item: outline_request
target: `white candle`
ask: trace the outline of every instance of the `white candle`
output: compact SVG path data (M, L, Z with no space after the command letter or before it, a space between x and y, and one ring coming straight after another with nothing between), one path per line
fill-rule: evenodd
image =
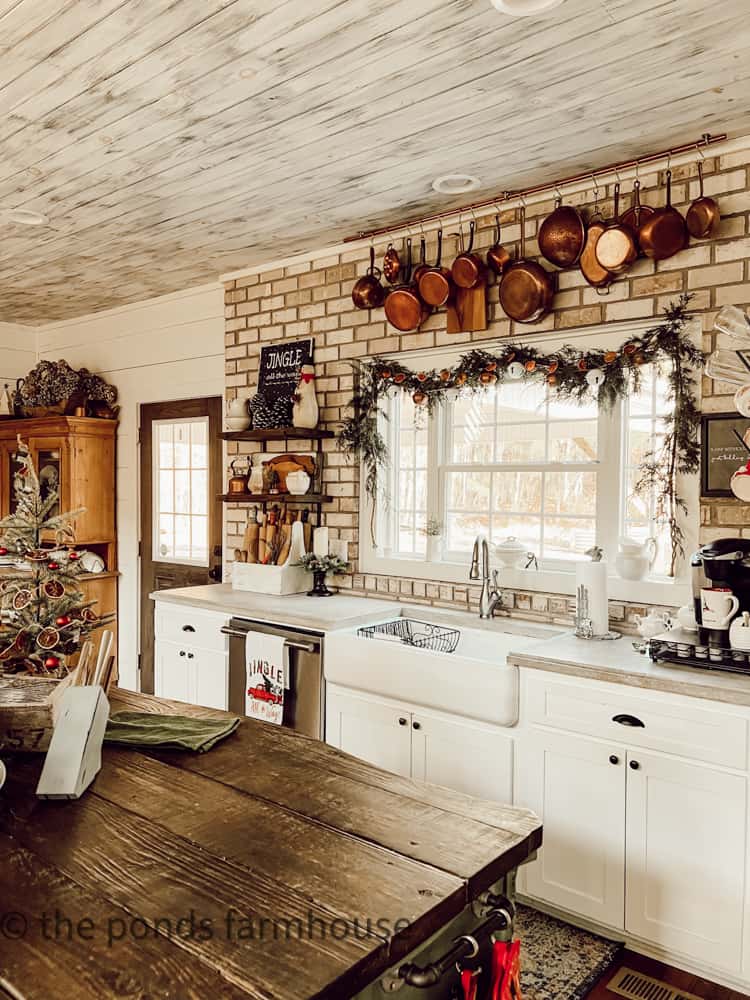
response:
M313 552L316 557L321 558L328 556L329 552L329 528L322 526L315 529L313 535Z

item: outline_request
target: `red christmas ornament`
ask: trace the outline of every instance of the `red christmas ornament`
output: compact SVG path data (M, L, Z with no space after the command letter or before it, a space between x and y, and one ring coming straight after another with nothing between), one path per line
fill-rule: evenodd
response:
M60 659L54 656L48 656L44 661L44 665L46 669L53 670L59 668L60 664Z
M70 624L71 619L68 615L63 615L56 618L56 625L59 627L64 627Z
M0 547L0 556L4 556L8 554L8 549L5 547Z
M58 563L54 561L52 561L48 563L48 569L51 570L57 570L60 568Z
M78 552L74 550L75 551L71 551L68 555L68 559L71 561L77 561L80 557Z

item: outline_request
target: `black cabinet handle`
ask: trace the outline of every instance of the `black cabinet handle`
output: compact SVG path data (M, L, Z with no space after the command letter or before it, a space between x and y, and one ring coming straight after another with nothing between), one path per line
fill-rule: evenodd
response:
M637 770L641 767L639 761L635 760L631 760L629 763L630 768L633 770Z
M407 724L407 719L403 717L400 717L398 721L399 725L402 726L406 726Z
M415 721L412 725L414 730L420 730L421 728L421 723Z
M191 625L187 624L182 626L182 631L185 632L191 633L195 633L195 628Z
M612 765L616 765L619 764L619 758L617 755L613 754L609 756L609 761Z
M623 726L641 728L645 728L645 723L635 716L628 714L618 714L612 717L612 721Z

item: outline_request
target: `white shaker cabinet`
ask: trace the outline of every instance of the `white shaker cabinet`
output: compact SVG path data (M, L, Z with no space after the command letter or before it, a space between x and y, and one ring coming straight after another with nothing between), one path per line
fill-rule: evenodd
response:
M193 669L191 664L187 659L187 653L184 648L174 643L157 639L155 646L154 678L155 682L155 696L163 698L186 702L191 702L193 683Z
M722 968L738 971L741 959L745 876L747 780L744 775L732 774L655 754L638 751L628 754L627 785L626 884L626 930L665 949L691 953Z
M536 731L523 745L520 752L516 799L543 817L544 829L543 847L536 862L522 869L521 880L524 891L553 905L615 928L623 928L625 904L624 862L625 848L625 754L609 750L605 744L580 737Z
M206 707L227 710L229 698L229 663L227 637L220 631L228 622L228 615L179 605L173 605L157 601L155 612L155 646L154 679L156 696L185 702Z
M510 802L512 798L512 739L496 727L424 709L416 705L398 702L328 684L326 696L326 742L359 758L395 773L497 801Z

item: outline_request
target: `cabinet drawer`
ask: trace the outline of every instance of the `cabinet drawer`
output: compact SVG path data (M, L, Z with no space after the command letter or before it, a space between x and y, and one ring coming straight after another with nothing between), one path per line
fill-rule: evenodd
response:
M164 640L207 650L224 651L228 649L228 639L220 630L230 620L228 616L186 606L169 605L157 601L155 609L155 636L157 640Z
M653 749L695 760L745 770L747 766L748 720L741 714L702 704L696 699L662 692L636 693L628 686L592 681L578 681L539 671L525 670L524 689L527 719L531 723L584 735L614 740L635 748ZM613 721L617 715L641 721L643 725L626 725Z

